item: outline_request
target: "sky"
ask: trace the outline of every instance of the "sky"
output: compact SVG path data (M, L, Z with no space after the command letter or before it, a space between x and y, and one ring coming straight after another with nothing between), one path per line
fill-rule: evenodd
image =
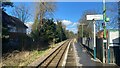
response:
M94 10L97 11L98 14L102 14L103 10L103 5L102 7L103 3L101 2L56 2L56 8L53 16L52 17L56 20L61 20L64 25L66 25L66 29L75 32L73 33L77 33L78 29L77 30L77 25L79 25L78 20L79 22L79 20L82 16L82 14L86 11L90 10ZM30 31L32 23L34 22L34 17L33 19L34 15L34 12L32 11L35 11L34 7L32 6L34 6L33 2L14 2L14 5L18 5L22 3L23 3L29 8L30 6L31 9L30 10L31 14L33 14L30 20L26 23L25 24L30 28L28 30ZM13 8L9 8L5 11L9 14L12 15L11 13Z
M102 12L102 3L98 2L99 3L95 2L57 2L57 7L60 7L56 10L55 15L55 16L57 19L61 19L62 21L67 27L66 29L75 32L73 33L77 33L78 29L77 30L77 26L79 23L78 22L80 18L81 18L83 13L88 10L97 10L98 12L98 10ZM99 7L96 7L97 6Z

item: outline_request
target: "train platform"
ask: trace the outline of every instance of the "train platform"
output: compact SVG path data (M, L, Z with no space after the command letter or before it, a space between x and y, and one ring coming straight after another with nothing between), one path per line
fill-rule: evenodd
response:
M76 62L77 66L84 67L88 67L86 68L93 67L91 68L96 67L94 68L98 67L102 67L103 68L103 67L116 68L120 68L120 67L115 64L109 64L100 62L100 60L96 59L98 60L94 60L94 58L90 55L88 54L86 49L81 45L79 44L81 43L73 43L74 49L75 50Z

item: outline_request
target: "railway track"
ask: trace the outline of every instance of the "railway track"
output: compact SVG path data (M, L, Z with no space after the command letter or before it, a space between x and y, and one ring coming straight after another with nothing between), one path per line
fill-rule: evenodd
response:
M61 66L63 66L63 63L65 60L66 51L70 49L68 49L68 46L70 46L71 40L66 41L65 43L62 44L60 47L57 48L53 53L52 53L37 66L37 68L49 68L49 67L54 67L54 68L61 68ZM66 56L67 57L67 56ZM64 64L65 65L65 64ZM65 66L64 67L65 67Z

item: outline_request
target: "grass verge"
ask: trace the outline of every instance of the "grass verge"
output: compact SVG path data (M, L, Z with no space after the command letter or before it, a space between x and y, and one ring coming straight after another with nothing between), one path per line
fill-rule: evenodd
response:
M31 63L45 54L49 52L49 50L50 50L58 45L59 45L65 42L64 40L63 42L61 42L57 44L51 46L51 44L49 48L43 50L37 51L39 50L27 51L23 51L21 52L15 51L12 53L11 53L6 57L2 57L2 66L26 66Z

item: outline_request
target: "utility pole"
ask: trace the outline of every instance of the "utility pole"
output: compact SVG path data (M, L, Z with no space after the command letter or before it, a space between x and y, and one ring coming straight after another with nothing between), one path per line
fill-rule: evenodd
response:
M83 37L83 23L82 25L82 39Z
M85 24L83 23L81 24L80 25L82 26L82 39L83 37L84 27L83 26L85 26Z
M81 32L82 36L82 45L83 43L83 39L84 27L83 26L87 25L83 23L80 24L82 28L82 34Z

